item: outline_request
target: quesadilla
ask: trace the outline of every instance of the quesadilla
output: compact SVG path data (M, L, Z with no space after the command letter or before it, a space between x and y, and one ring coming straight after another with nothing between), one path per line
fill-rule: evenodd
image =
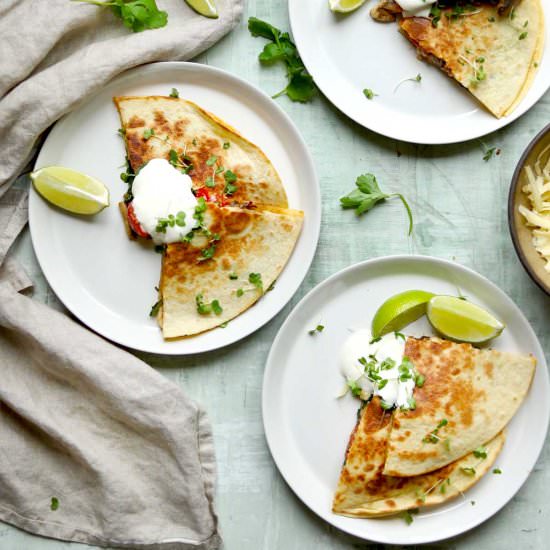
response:
M383 471L384 475L401 477L418 476L444 467L471 452L479 446L496 437L504 428L516 412L526 396L534 377L536 362L535 357L484 349L478 349L468 344L455 343L437 338L427 338L417 339L409 337L406 342L405 353L417 370L425 379L424 384L413 391L417 407L413 410L395 410L388 442L387 454Z
M209 203L204 214L203 231L194 232L191 242L168 244L163 257L161 279L159 289L159 299L162 305L158 317L165 339L196 334L223 324L253 305L273 284L289 258L301 228L303 217L302 211L275 209L243 209L232 207L222 207ZM206 260L204 251L213 251L211 255Z
M498 119L511 113L527 92L533 79L542 54L544 37L544 16L540 0L496 1L487 0L473 5L457 1L441 0L434 4L429 17L403 16L398 2L383 0L373 11L373 15L380 21L398 20L401 33L416 47L419 57L439 67L464 87ZM429 6L431 2L423 4Z
M350 438L338 485L333 502L333 512L343 515L355 517L379 517L422 506L428 506L442 503L461 494L473 485L490 469L502 447L505 439L503 432L477 450L442 468L430 473L414 477L402 478L388 476L383 474L392 420L391 413L380 406L380 397L375 397L360 410L358 422Z
M225 198L226 202L242 204L249 202L286 208L288 204L285 191L280 178L272 163L258 147L239 135L237 131L217 117L191 102L177 97L153 96L133 97L115 97L114 102L119 112L130 167L136 172L152 158L164 158L181 167L192 177L194 189L205 188L216 196ZM239 184L229 195L225 195L226 184L225 173L231 173Z
M193 103L176 97L150 96L146 97L115 97L114 101L119 111L130 170L124 177L130 186L120 207L129 237L151 239L163 252L158 301L151 310L167 339L194 335L224 324L251 306L271 287L290 257L302 227L303 212L287 209L286 193L277 172L263 152L214 115L205 111Z

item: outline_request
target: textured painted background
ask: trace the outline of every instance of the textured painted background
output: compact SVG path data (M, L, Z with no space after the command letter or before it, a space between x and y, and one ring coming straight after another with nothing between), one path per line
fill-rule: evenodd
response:
M293 494L276 470L266 445L261 420L261 390L263 369L272 340L285 317L304 294L329 275L353 263L378 256L408 253L431 255L455 260L480 272L506 291L526 314L547 353L549 346L550 300L528 278L515 255L509 235L506 208L510 178L521 153L537 132L550 120L550 94L546 95L530 112L505 129L483 139L487 144L500 146L502 154L485 163L479 140L448 146L420 146L387 139L354 124L319 95L310 105L293 104L284 97L277 100L298 126L314 158L320 179L323 207L323 219L320 242L312 268L295 297L273 321L243 341L213 353L179 359L144 354L140 356L205 406L213 424L219 469L218 510L227 550L275 550L384 548L341 533L313 515ZM514 499L496 516L471 532L441 544L437 548L480 548L489 550L515 547L545 549L550 539L550 512L548 503L550 446L546 446L532 475ZM236 30L197 60L199 62L231 71L272 95L284 86L283 67L261 68L256 58L265 41L252 38L245 27L248 15L264 18L282 29L289 29L286 0L249 0L243 21ZM352 189L357 174L368 171L376 174L383 190L404 192L414 209L416 223L413 237L406 238L407 223L401 204L395 200L377 208L360 220L339 208L338 197ZM82 546L34 537L0 523L0 550L54 550ZM16 253L36 282L35 298L63 309L46 284L34 256L27 230L16 244Z

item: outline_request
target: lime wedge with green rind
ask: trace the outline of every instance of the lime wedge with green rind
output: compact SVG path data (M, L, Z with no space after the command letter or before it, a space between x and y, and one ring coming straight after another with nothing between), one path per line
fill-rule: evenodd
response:
M399 331L409 324L413 322L426 313L427 304L435 295L432 293L421 290L410 290L395 295L386 300L379 308L374 316L371 329L373 337L377 338L385 334L392 332Z
M57 206L72 213L90 215L98 213L109 205L109 192L103 183L92 177L72 169L60 166L48 166L32 172L30 177L37 192L48 201Z
M218 12L215 4L213 0L185 0L190 7L194 9L198 13L209 18L218 18Z
M432 298L428 304L427 311L428 320L436 331L446 338L456 341L474 344L481 344L499 336L506 326L483 308L464 299L452 296L440 295Z

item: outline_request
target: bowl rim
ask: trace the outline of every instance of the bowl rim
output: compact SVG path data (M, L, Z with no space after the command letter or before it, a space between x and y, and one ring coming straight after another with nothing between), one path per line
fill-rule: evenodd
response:
M540 130L530 142L519 159L512 177L508 197L508 222L510 235L517 255L523 267L536 285L544 292L550 296L550 285L544 282L534 271L525 255L518 238L518 229L515 220L514 212L516 191L519 184L520 177L526 161L528 157L537 144L548 134L550 134L550 123Z

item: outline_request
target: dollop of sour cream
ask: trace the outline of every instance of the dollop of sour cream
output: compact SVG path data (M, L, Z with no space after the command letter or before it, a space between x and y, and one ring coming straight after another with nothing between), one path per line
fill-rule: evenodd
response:
M413 364L404 356L406 340L404 336L398 333L390 333L377 340L373 340L369 329L361 329L351 334L342 347L340 359L340 373L345 377L348 388L363 400L367 400L374 396L381 396L384 408L400 407L406 409L415 409L415 402L413 396L414 389L419 378Z
M403 15L406 17L411 17L415 16L420 17L428 17L432 6L437 0L396 0L396 1L404 11Z
M132 183L133 205L135 214L142 228L150 234L155 244L162 244L180 241L186 235L194 228L198 226L198 222L193 216L198 202L192 191L192 182L191 178L174 167L165 159L151 159L139 172ZM168 220L170 215L174 217L168 223L162 221Z

